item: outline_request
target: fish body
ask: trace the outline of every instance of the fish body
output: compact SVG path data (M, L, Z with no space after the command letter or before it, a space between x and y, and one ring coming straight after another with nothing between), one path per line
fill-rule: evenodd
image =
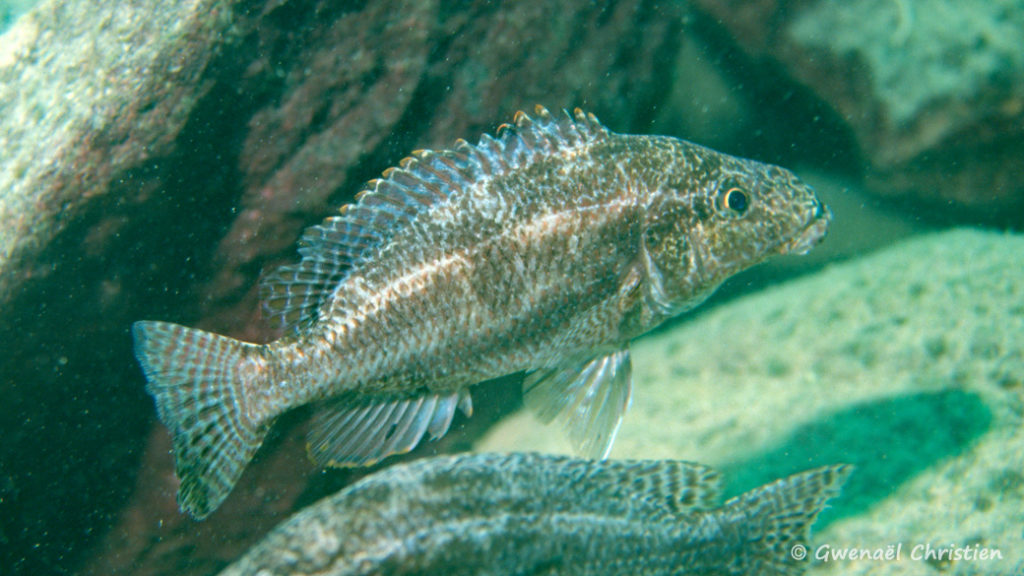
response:
M790 556L793 546L808 544L808 531L828 500L837 495L852 467L841 465L829 466L790 476L732 499L717 508L719 475L705 466L677 461L600 461L534 454L466 454L428 459L392 467L368 477L294 515L224 571L220 576L263 575L268 576L402 574L495 575L520 574L580 575L684 575L688 574L789 575L802 573L804 564Z
M774 254L806 251L823 237L831 215L810 189L785 169L725 155L676 138L615 134L583 112L556 117L539 107L535 119L521 113L494 138L485 135L475 146L460 140L451 150L417 152L367 185L354 204L303 234L300 263L284 267L264 279L263 303L289 330L283 338L260 346L168 323L143 321L133 326L137 354L161 418L173 434L181 507L200 519L216 508L228 493L278 414L304 404L317 404L308 444L314 461L324 465L364 465L414 447L425 434L437 439L447 431L457 406L470 413L469 386L484 380L526 370L525 402L545 420L560 420L580 454L606 456L630 398L629 340L700 303L726 278Z

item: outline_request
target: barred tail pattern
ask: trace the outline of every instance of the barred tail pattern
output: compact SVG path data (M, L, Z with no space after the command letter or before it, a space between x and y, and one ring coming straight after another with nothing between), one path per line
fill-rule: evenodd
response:
M745 550L751 563L747 568L746 573L767 574L786 576L803 574L807 565L803 558L793 557L794 547L799 546L806 550L811 526L826 507L829 500L839 495L841 488L853 470L852 465L833 465L795 474L739 496L725 503L724 508L726 514L739 520L745 528L756 532L756 536L748 536L745 542Z
M247 411L243 387L245 360L258 347L233 339L170 323L142 321L133 325L135 352L147 379L147 392L154 397L159 417L172 434L177 474L180 480L178 500L180 508L197 519L205 518L222 503L263 441L269 422L254 422Z

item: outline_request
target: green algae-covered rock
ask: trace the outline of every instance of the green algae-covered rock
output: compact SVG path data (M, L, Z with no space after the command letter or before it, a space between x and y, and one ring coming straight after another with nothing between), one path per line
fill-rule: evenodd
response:
M713 309L683 325L641 341L634 348L635 387L632 406L624 422L611 457L688 459L719 467L734 494L769 478L822 463L847 462L858 466L848 486L820 526L814 543L838 548L882 549L903 543L900 561L867 559L823 562L811 559L816 574L936 574L1010 573L1020 560L1021 527L1024 523L1024 280L1023 236L965 230L915 237L887 249ZM558 435L521 413L500 424L475 447L480 450L566 450ZM1003 560L913 558L915 545L1001 553Z

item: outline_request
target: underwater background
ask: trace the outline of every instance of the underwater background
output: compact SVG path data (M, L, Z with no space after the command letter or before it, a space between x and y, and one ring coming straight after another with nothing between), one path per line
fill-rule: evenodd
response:
M1024 2L1017 0L756 0L497 2L275 0L0 3L0 399L0 574L214 574L292 513L367 474L402 460L465 450L568 450L522 410L517 376L477 386L473 419L458 416L448 436L367 470L318 470L304 456L305 410L285 416L222 508L201 524L179 513L169 435L159 423L132 352L129 325L142 317L167 319L257 342L273 338L260 315L256 288L261 271L293 260L299 233L350 200L361 185L417 148L440 148L493 131L520 109L583 107L616 132L673 135L731 154L786 166L811 183L836 215L827 240L805 257L776 259L730 280L708 303L634 344L634 395L611 457L677 458L721 469L729 496L813 466L845 462L857 466L851 480L814 527L813 543L835 549L905 547L901 560L808 560L808 574L1024 574L1024 143ZM1001 560L912 559L909 551L915 546L1000 551Z

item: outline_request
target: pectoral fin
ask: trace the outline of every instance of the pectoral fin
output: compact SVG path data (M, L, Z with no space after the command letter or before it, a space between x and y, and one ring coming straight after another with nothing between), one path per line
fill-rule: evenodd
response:
M631 381L631 368L629 350L625 348L606 355L541 369L528 375L524 383L524 403L544 422L557 421L566 428L574 450L581 455L594 458L605 458L609 452L630 401Z

